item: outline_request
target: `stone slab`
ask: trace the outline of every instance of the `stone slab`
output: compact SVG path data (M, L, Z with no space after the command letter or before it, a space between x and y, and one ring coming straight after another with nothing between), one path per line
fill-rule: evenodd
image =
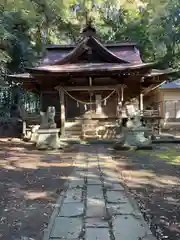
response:
M150 230L144 226L142 222L131 215L126 215L128 216L123 215L119 215L115 217L112 224L113 224L113 230L115 238L115 239L136 240L143 239L147 236L151 234Z
M113 177L109 176L108 177L104 177L105 181L110 184L118 184L119 183L119 179L117 177ZM105 175L106 175L106 174L105 173ZM107 173L107 175L108 175L108 174Z
M116 191L124 191L124 187L119 183L110 183L105 180L104 183L104 187L108 190L110 190L113 191L111 190Z
M75 217L82 216L84 212L84 204L82 203L66 203L64 204L63 204L58 215L60 217Z
M100 185L88 185L87 188L87 196L89 200L89 198L92 199L100 199L104 200L104 198L102 190L102 186Z
M74 203L81 202L82 194L82 188L76 188L72 189L68 189L65 194L64 203Z
M88 168L86 167L81 166L77 166L76 165L75 170L77 173L80 172L86 172L86 176L87 174Z
M94 199L88 199L87 202L86 217L95 217L106 218L106 211L105 204L104 200Z
M88 170L87 176L90 177L94 177L95 178L100 176L100 172L98 168L97 170L97 168L92 171L93 170L89 171L89 167Z
M98 165L99 160L96 158L90 158L89 156L88 161L88 166L91 167L89 166L97 164Z
M74 188L83 188L84 186L84 178L78 178L72 177L69 183L69 189Z
M87 175L86 171L78 170L80 171L75 171L73 175L74 178L78 179L82 179L87 176Z
M94 177L95 178L100 176L100 172L98 168L99 167L91 169L88 168L88 172L87 176L90 177Z
M146 240L155 240L152 235L147 225L141 217L138 218L130 213L134 213L134 209L125 193L123 188L115 174L110 168L107 174L102 175L105 179L104 183L106 188L107 198L108 201L105 205L105 199L100 197L102 189L102 184L98 167L93 165L89 172L78 168L78 171L74 172L74 176L68 179L72 179L69 183L69 188L66 193L67 198L65 198L62 206L57 217L54 218L54 224L49 239L56 239L77 240L82 236L83 220L85 221L85 226L86 230L84 238L86 240L106 240L106 239L110 240L109 231L109 227L107 209L110 214L115 216L112 219L113 232L115 237L114 239L137 240L141 239ZM81 176L81 172L86 172L87 176L87 208L84 212L84 204L79 201L82 192L85 185L85 175ZM91 150L84 149L87 151L92 151ZM83 216L85 212L87 216ZM103 159L102 161L107 161Z
M87 179L87 184L90 185L101 185L102 184L100 178L100 173L98 170L97 173L93 173L91 170L90 172L88 168Z
M96 178L88 177L87 180L87 184L90 185L102 185L102 181L101 183L100 177Z
M79 235L81 234L82 226L82 219L80 218L70 218L58 217L56 218L55 219L54 226L53 226L50 237L54 239L54 238L59 239L78 239Z
M97 218L86 218L85 221L85 226L88 228L89 227L93 228L91 227L100 228L107 228L109 227L108 222L109 221L104 220L106 219L95 217Z
M107 207L108 212L111 216L113 215L128 214L136 214L136 213L133 207L129 201L125 202L127 203L113 204L109 204L108 202Z
M87 228L86 230L86 234L85 239L88 240L110 240L109 232L108 228Z
M110 203L124 203L128 202L128 198L126 196L123 191L111 191L109 189L106 193L107 197L107 202Z
M76 159L74 163L77 169L85 169L83 168L87 169L88 166L86 162L84 161L76 161Z

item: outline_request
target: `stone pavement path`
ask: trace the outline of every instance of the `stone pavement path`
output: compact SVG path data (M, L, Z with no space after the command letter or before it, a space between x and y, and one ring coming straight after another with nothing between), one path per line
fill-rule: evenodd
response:
M118 177L113 169L115 164L112 159L110 154L103 145L80 145L79 149L79 153L75 158L75 170L71 177L65 192L62 193L58 201L53 214L49 223L48 229L45 233L44 240L62 239L71 240L81 239L86 240L155 240L150 230L144 220L134 201L128 196L125 190L118 180Z

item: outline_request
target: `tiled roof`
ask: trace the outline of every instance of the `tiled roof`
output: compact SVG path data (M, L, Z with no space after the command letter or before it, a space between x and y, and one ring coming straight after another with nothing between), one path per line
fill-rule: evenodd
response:
M180 88L180 79L170 82L167 82L163 84L160 88L163 89L175 89Z
M70 45L64 46L57 45L48 46L46 56L40 61L41 65L52 65L58 62L71 63L63 60L68 59L72 58L71 59L71 60L78 56L79 53L80 55L83 49L86 44L92 46L97 53L103 55L106 60L106 61L115 62L119 62L136 63L134 64L142 63L141 57L139 51L134 43L130 43L108 44L103 44L99 42L96 38L92 37L90 38L86 38L80 42L77 46Z

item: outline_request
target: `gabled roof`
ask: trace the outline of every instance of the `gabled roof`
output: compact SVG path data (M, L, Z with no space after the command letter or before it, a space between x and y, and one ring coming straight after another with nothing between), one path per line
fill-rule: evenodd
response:
M131 63L138 64L142 63L139 50L137 48L135 43L124 43L102 44L96 37L96 29L89 22L82 32L82 40L76 45L66 45L68 46L53 45L47 46L46 51L47 49L47 55L41 61L41 65L57 65L68 64L89 63L108 63L129 64Z
M12 78L18 80L24 84L24 86L30 83L36 89L36 82L42 86L42 88L55 86L59 84L59 82L64 82L64 84L71 84L74 80L76 85L82 84L86 84L87 80L87 76L96 78L109 77L109 82L114 81L113 77L118 77L115 82L120 81L124 82L129 75L136 75L137 79L131 78L131 79L141 82L143 76L145 80L141 83L146 87L153 84L156 84L163 81L170 72L166 72L157 70L152 70L152 67L155 67L156 63L143 63L141 59L139 50L136 48L136 44L125 43L121 44L115 44L103 45L95 36L95 30L89 26L83 33L83 39L75 46L57 46L47 47L47 56L41 61L41 65L39 67L31 68L27 68L28 74L15 76L9 76ZM131 86L131 81L128 82L129 86ZM121 78L120 76L124 76L125 75L127 76ZM137 85L138 89L139 85Z
M120 63L124 62L137 64L142 63L142 62L139 50L137 48L135 43L116 43L106 44L102 45L96 38L92 37L86 37L85 39L76 46L74 45L49 45L45 48L47 49L45 57L40 61L41 66L42 65L52 65L58 62L64 61L66 62L65 58L66 59L70 57L76 58L82 54L86 54L88 52L86 48L81 49L83 45L85 48L84 42L95 50L93 52L95 59L95 55L99 55L97 56L102 60L106 62L111 62Z
M96 58L96 61L100 62L115 63L130 63L130 62L124 59L117 56L110 51L100 43L97 39L92 36L87 36L89 37L85 37L71 52L61 59L55 62L53 65L57 65L68 64L76 63L80 62L81 58L81 56L85 53L89 59L88 63L89 62L93 62Z

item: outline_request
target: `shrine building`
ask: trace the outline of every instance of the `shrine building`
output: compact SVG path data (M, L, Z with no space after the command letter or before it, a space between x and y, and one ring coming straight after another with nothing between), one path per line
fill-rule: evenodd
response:
M156 69L157 63L152 62L146 63L142 61L140 52L135 43L118 43L102 44L96 34L96 30L92 25L88 25L83 31L81 36L81 40L74 45L51 45L46 47L46 55L40 62L39 67L27 68L25 73L13 75L10 76L13 81L19 83L26 90L40 95L41 110L46 111L48 106L55 106L56 111L56 115L55 119L57 124L61 129L61 135L66 136L72 136L74 131L78 136L86 134L88 136L95 134L99 137L106 138L113 135L115 122L119 118L118 113L118 106L122 106L135 97L138 101L138 108L142 114L142 118L145 113L146 103L146 95L151 91L167 80L172 71L168 69L166 70L160 70ZM160 119L157 106L155 119ZM99 128L102 134L98 133ZM39 124L39 119L35 124ZM88 123L90 129L87 130Z

